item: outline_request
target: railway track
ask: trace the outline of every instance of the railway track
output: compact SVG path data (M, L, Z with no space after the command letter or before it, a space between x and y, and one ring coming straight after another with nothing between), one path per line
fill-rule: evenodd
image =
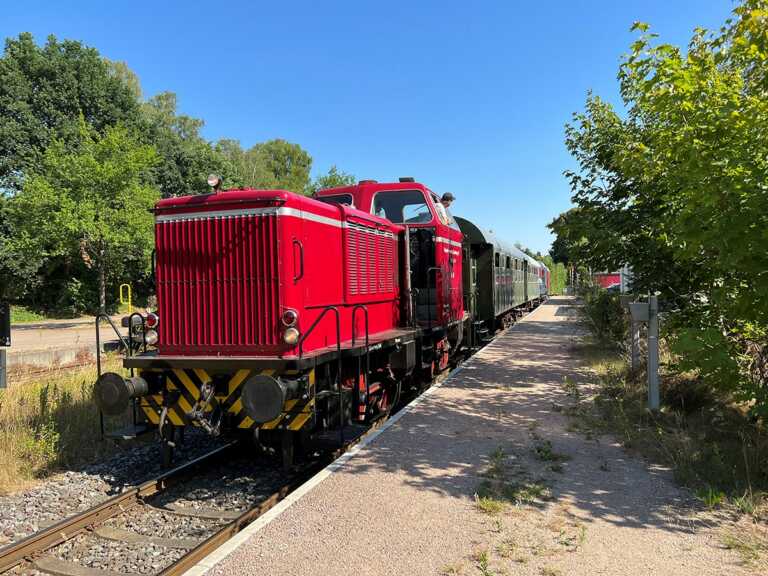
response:
M136 574L177 575L182 574L270 509L328 464L355 445L386 420L382 418L362 434L335 450L329 451L309 461L290 474L279 472L276 464L256 470L255 462L232 464L237 442L230 443L133 487L91 508L0 549L0 574L28 575L45 574L60 576L130 576ZM245 490L255 482L254 473L267 479L252 494L246 507L237 509L217 501L216 489L229 487L233 491ZM146 563L133 571L125 558L130 547L150 555L160 552L148 571ZM179 529L167 530L170 524ZM243 498L235 498L242 505Z

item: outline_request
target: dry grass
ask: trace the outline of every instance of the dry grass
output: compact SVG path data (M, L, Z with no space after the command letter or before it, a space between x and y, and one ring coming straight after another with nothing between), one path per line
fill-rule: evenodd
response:
M92 400L93 385L96 378L95 366L89 366L50 373L29 382L0 391L0 445L4 446L0 454L0 494L21 489L59 469L81 465L110 450L110 446L100 440L98 410ZM107 360L104 366L105 370L119 370L119 360L115 357ZM107 423L113 428L125 425L125 419L119 418Z
M768 528L752 522L746 525L740 523L723 531L721 535L721 541L726 548L736 551L741 558L743 564L763 574L768 573Z

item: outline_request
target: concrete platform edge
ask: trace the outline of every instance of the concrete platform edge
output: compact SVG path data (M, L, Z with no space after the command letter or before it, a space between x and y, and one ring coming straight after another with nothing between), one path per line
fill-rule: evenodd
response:
M232 553L251 537L282 514L309 492L331 475L338 470L364 448L376 440L380 435L432 395L438 389L457 375L466 367L473 363L476 356L472 356L460 366L454 369L445 380L434 385L409 403L379 429L372 433L351 450L338 458L298 488L278 504L239 533L184 573L184 576L203 576ZM513 330L520 323L516 323L508 329L500 334L482 350L491 349L498 345L500 338L507 332ZM542 307L538 307L524 318L522 322L533 318Z

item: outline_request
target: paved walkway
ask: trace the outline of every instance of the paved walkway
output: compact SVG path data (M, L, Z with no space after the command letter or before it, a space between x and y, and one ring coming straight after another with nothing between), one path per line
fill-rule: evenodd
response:
M93 359L96 344L95 319L80 318L71 320L55 320L33 323L14 324L11 328L11 347L7 348L9 368L13 368L12 374L22 375L27 367L48 367L73 363L83 363ZM102 343L117 340L113 329L105 324L101 324L100 335ZM123 335L127 332L120 327L120 317L116 315L113 320Z
M552 299L475 356L455 375L346 463L268 523L249 527L250 537L212 569L212 574L326 575L528 574L533 575L745 575L735 556L720 545L715 529L705 525L687 495L672 484L669 472L630 457L610 440L596 441L568 431L568 419L553 406L569 402L562 383L566 377L578 378L579 370L569 347L577 336L572 299ZM500 485L520 495L522 485L537 498L529 505L511 506L494 515L479 510L474 498L491 466Z

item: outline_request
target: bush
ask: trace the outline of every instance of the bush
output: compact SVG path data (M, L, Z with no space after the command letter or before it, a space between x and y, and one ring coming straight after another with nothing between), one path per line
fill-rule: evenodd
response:
M625 312L621 306L618 294L610 293L600 288L589 288L583 294L584 301L583 312L586 322L596 339L603 344L619 348L625 345L628 326Z

